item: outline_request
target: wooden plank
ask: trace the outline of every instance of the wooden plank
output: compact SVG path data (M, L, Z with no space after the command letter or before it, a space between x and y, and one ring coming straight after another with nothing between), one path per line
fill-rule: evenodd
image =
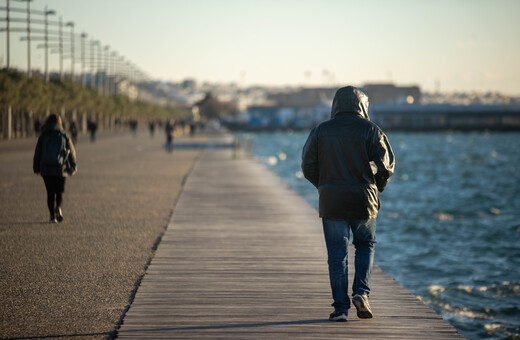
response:
M376 317L369 320L359 320L352 309L347 323L334 323L327 320L332 308L325 247L321 224L316 211L281 181L278 177L251 159L231 159L232 150L205 150L189 176L163 239L118 333L120 339L229 338L300 338L343 337L361 339L462 339L455 329L375 265L372 277L372 290L370 302ZM353 269L353 258L349 255L349 276L352 283Z

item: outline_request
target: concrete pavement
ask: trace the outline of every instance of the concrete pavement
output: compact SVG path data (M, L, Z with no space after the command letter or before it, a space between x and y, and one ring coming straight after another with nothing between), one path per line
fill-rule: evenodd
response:
M165 230L185 179L201 151L193 148L179 149L168 155L161 147L165 135L157 132L153 139L143 129L135 138L127 131L90 143L87 138L81 138L77 146L79 171L77 175L67 179L63 210L65 219L62 224L49 224L44 184L41 178L32 174L32 159L36 140L18 140L0 143L0 338L77 337L84 339L103 339L110 336L120 321L154 251L154 247Z

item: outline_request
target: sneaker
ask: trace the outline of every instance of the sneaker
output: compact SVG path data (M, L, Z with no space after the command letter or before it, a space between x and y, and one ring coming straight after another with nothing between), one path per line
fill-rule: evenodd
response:
M329 315L329 321L332 321L343 322L347 321L347 313L345 312L341 312L335 311Z
M366 319L367 318L372 318L373 314L370 308L367 295L360 295L356 294L352 299L352 301L357 310L357 314L358 318Z
M59 208L56 208L56 218L58 222L62 222L63 221L63 217L62 213L61 208L57 207Z
M57 222L56 218L50 218L49 223L57 223Z

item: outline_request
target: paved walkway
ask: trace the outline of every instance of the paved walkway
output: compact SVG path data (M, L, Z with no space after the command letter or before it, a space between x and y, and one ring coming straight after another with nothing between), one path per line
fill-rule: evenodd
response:
M159 130L152 139L144 129L135 138L128 132L100 135L96 143L90 143L87 137L81 137L77 146L79 171L77 175L67 180L63 209L65 220L62 224L49 224L44 182L32 173L32 161L36 140L0 141L0 338L19 338L56 337L104 340L117 326L153 252L153 245L165 231L185 179L202 150L194 148L181 148L181 144L208 141L208 136L175 139L180 148L169 154L161 147L165 137Z
M118 333L119 339L223 338L255 339L336 338L367 339L440 339L463 338L456 330L382 271L376 266L373 273L371 303L376 318L369 320L359 320L352 310L348 323L332 323L326 320L331 310L325 245L317 212L273 174L254 161L245 159L232 159L230 150L206 150L195 165L186 183L164 237Z

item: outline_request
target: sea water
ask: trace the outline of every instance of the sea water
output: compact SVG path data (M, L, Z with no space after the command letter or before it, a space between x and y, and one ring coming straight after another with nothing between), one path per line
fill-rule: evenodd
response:
M385 191L380 197L382 203L378 219L375 261L383 270L439 313L462 334L471 339L520 339L520 133L465 133L443 132L439 133L387 133L396 157L395 173ZM272 132L268 133L237 133L238 140L250 146L251 153L279 176L314 207L318 207L318 191L305 180L301 171L301 151L308 134L299 132Z

